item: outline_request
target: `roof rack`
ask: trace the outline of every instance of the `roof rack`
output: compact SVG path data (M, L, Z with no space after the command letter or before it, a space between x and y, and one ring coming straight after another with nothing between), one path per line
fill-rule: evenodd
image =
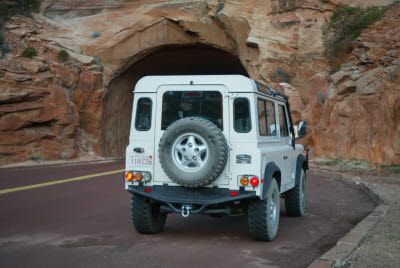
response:
M258 91L272 96L274 97L279 96L285 99L286 100L290 99L289 98L288 96L282 93L275 91L270 87L259 82L255 81L255 82L257 86Z

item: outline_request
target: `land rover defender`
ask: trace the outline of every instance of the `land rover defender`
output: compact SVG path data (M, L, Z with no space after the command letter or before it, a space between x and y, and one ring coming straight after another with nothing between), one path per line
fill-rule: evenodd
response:
M139 233L152 234L159 233L163 229L168 213L180 213L184 218L192 214L202 214L215 216L226 215L248 215L249 234L256 240L269 241L273 240L277 234L280 212L280 198L284 198L287 216L303 216L305 212L306 184L306 172L308 168L308 156L309 150L294 141L306 135L306 123L301 121L297 127L293 125L288 97L273 90L269 87L244 76L236 75L204 75L202 76L150 76L142 78L135 87L129 142L126 153L125 189L132 193L131 206L131 215L134 226Z

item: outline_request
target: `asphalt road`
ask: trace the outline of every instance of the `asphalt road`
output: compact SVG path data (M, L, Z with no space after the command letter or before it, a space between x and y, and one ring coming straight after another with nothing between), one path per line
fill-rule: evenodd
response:
M215 218L199 215L192 215L186 219L176 214L169 215L166 224L164 232L156 235L142 235L137 233L131 224L129 207L130 194L123 189L122 172L113 174L60 184L8 193L0 194L0 267L206 267L305 267L331 247L357 223L367 215L376 205L356 184L323 176L307 175L307 215L301 218L290 218L286 216L283 201L281 205L281 216L279 232L274 242L255 242L249 237L247 227L247 217L229 217ZM124 161L106 163L78 165L74 166L13 169L0 169L0 192L5 189L59 180L120 169L124 169Z

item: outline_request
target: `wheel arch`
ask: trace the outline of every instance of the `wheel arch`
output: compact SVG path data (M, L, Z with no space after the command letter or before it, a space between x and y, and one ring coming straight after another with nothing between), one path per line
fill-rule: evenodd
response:
M300 182L301 170L304 170L305 173L308 168L308 164L306 159L303 154L299 154L297 157L296 166L295 181L295 185L299 185Z
M265 168L263 182L263 186L262 190L261 199L264 200L267 198L267 193L271 183L272 179L276 179L277 181L278 187L280 191L281 185L281 171L277 165L273 162L269 162L266 166Z

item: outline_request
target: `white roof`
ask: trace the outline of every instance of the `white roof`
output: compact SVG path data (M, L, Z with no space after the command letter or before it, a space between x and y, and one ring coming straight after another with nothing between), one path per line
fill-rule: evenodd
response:
M134 92L139 92L148 93L152 92L155 93L160 86L165 85L190 85L191 83L194 85L219 85L223 84L228 88L229 92L258 92L256 84L253 80L247 77L240 75L177 75L175 76L147 76L140 79L137 83Z

